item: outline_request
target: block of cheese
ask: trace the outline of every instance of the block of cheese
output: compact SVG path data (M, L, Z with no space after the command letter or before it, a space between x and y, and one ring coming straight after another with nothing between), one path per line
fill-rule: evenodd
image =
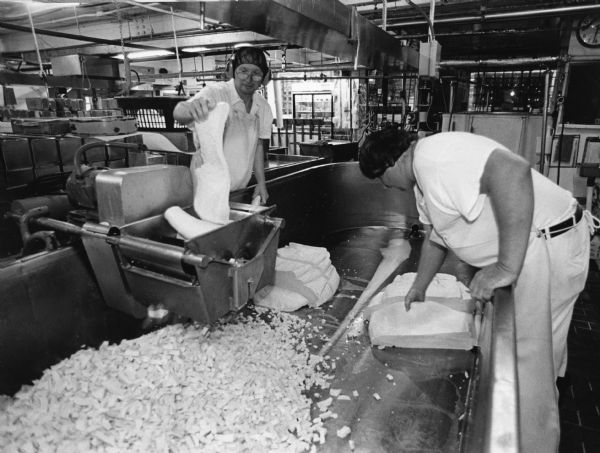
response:
M288 289L275 286L267 285L254 294L254 301L256 305L272 309L272 310L290 312L295 311L309 303L306 297L299 293Z
M258 299L255 295L255 303L273 308L275 304L272 300L278 294L287 300L278 304L289 308L303 299L304 303L300 306L306 305L317 307L329 300L335 294L340 282L340 277L330 259L329 252L324 248L292 243L287 246L278 249L275 265L275 274L274 289L268 294L259 294ZM293 311L288 308L283 311Z
M209 114L206 120L202 122L196 122L194 126L200 150L194 154L190 168L192 175L194 198L193 207L200 219L219 224L224 224L229 222L230 209L229 205L230 179L229 169L223 151L223 135L229 111L229 105L220 101Z
M165 218L178 234L186 240L211 231L228 222L230 213L229 200L230 179L228 167L223 152L223 134L229 111L229 105L221 102L210 112L206 120L202 122L195 123L195 128L198 139L200 151L196 152L192 158L190 169L193 183L193 207L199 218L194 217L177 206L169 207L164 214Z
M467 288L452 275L441 273L435 275L427 289L425 297L427 301L440 303L456 310L468 312L473 312L474 305ZM365 315L367 318L376 310L382 306L381 304L390 304L399 302L403 302L415 279L417 273L406 273L396 277L389 285L385 287L380 296L373 298L365 310Z
M178 206L173 206L165 210L164 217L173 228L183 239L187 240L214 230L222 226L222 225L199 219L189 214Z
M310 306L319 306L333 296L339 285L340 279L338 274L331 262L329 253L326 248L310 246L295 243L291 243L287 246L278 249L275 270L275 285L298 292L306 297Z
M306 245L292 242L286 246L278 249L277 253L278 257L292 259L296 261L309 263L312 264L319 264L323 266L322 262L330 262L330 256L328 251L326 248Z
M460 349L469 350L476 344L474 320L473 314L455 310L437 302L425 301L426 302L412 303L410 311L406 310L403 302L386 304L371 314L368 331L372 345L377 346L389 346L409 348L425 348Z

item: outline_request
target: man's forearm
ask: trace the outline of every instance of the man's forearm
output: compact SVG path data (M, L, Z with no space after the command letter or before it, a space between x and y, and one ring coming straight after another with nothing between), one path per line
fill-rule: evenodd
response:
M265 184L264 161L264 144L263 139L258 139L254 160L254 173L256 180L258 184Z
M487 193L490 199L497 223L499 236L499 251L497 264L499 268L511 274L516 278L520 272L526 253L532 221L534 205L533 186L530 167L524 161L516 156L509 155L508 159L502 157L501 152L495 151L490 156L484 173Z
M429 285L435 275L441 267L447 255L447 249L446 249L430 240L431 231L431 227L427 227L427 235L421 249L421 254L417 271L417 276L413 285L416 288L424 292Z

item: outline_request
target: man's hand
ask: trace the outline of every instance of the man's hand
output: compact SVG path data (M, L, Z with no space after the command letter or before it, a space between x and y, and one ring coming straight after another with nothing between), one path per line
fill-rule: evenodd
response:
M421 302L425 300L425 291L423 291L414 287L411 287L411 288L407 293L405 297L405 305L406 311L410 311L410 307L413 302Z
M211 110L213 110L216 105L214 101L203 98L198 98L190 101L183 101L177 104L173 113L174 118L179 122L186 125L195 122L202 122L207 118Z
M466 263L460 259L455 268L456 279L463 284L468 288L469 287L474 276L479 269Z
M260 183L258 184L257 184L254 190L253 197L252 196L253 199L258 196L260 196L261 202L260 202L263 206L267 201L269 196L267 191L266 186L264 183Z
M211 100L203 98L198 98L188 103L189 112L192 117L194 122L201 122L205 120L208 116L211 110L213 110L216 104Z
M474 275L470 285L470 289L471 297L475 300L485 302L490 301L492 297L494 289L512 285L517 279L518 275L504 267L499 263L494 263L494 264L484 267Z

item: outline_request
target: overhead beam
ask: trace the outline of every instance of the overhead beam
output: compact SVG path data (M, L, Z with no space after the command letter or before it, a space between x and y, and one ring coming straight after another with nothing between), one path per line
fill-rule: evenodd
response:
M75 34L66 33L50 30L35 28L35 33L41 35L70 39L83 42L89 42L97 44L120 45L120 39L114 40ZM27 27L0 21L0 28L1 28L24 32L31 32L31 28ZM158 50L159 48L142 44L128 43L127 42L127 47L147 50Z
M282 42L273 39L253 32L241 31L235 31L205 33L195 36L185 36L178 38L178 45L181 57L194 55L182 51L183 48L190 47L207 47L208 50L202 54L225 53L230 51L234 44L241 42L251 42L258 46L272 46ZM87 44L89 45L61 46L57 46L41 50L42 56L46 58L77 54L98 55L105 55L118 54L122 53L122 49L120 45L103 45ZM174 44L172 38L159 39L152 39L148 36L135 39L142 40L149 46L156 48L165 49L174 51ZM33 50L24 52L18 52L25 60L36 60L36 54ZM15 52L5 52L5 54L15 54ZM129 46L125 44L126 50L129 50Z
M119 45L103 45L89 44L87 45L78 45L47 49L41 49L40 52L44 60L48 60L52 58L76 54L85 55L110 55L122 53L122 47ZM3 54L8 56L18 54L24 61L36 61L36 51L27 51L25 52L4 52ZM126 50L129 49L126 44Z
M600 10L600 4L590 4L586 5L576 5L552 8L542 8L538 9L506 11L497 13L476 14L447 17L438 17L435 21L436 25L441 24L472 23L478 23L486 21L496 21L525 19L531 17L535 18L546 17L562 17L566 15L571 15L580 14L597 10ZM388 27L405 27L417 25L422 25L427 22L419 18L410 20L388 23Z
M49 86L58 87L70 87L80 89L89 89L90 85L95 88L116 89L115 80L111 78L104 78L89 76L84 79L80 76L47 76L46 81L42 80L38 74L30 74L6 72L0 72L0 84L5 85L44 85L46 82Z

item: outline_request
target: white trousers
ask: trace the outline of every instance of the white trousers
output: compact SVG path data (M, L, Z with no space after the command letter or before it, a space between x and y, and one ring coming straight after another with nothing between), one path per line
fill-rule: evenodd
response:
M560 432L556 378L565 374L567 353L567 337L574 304L586 281L589 263L590 241L590 228L587 215L575 227L554 238L537 237L535 233L531 234L523 268L514 290L516 327L518 391L521 443L521 451L528 453L553 453L558 451Z

